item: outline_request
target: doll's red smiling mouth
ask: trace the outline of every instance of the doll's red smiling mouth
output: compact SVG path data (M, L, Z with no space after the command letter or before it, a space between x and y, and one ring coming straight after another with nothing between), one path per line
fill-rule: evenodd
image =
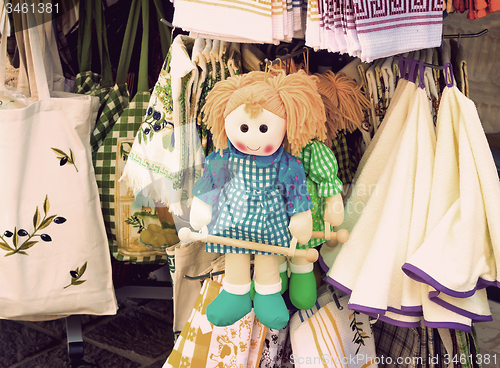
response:
M248 149L252 151L256 151L260 149L261 147L260 146L256 149L251 149L251 148L247 146L247 150Z

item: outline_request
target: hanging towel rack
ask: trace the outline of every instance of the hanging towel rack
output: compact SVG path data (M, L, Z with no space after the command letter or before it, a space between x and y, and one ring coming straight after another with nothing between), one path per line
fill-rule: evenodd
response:
M443 35L443 38L473 38L482 36L486 34L490 30L486 29L484 29L481 31L476 33L472 33L468 34L466 33L462 34L462 33L455 34Z
M203 280L208 278L212 278L215 276L220 275L225 273L225 271L223 269L222 271L210 272L202 275L196 276L183 275L183 278L190 280Z

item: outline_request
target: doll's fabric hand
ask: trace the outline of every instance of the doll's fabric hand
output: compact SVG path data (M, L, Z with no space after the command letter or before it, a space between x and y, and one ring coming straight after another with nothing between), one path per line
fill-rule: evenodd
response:
M294 215L290 218L289 229L292 235L297 238L300 244L307 244L312 236L312 228L313 224L311 211L309 210L307 211L298 213Z
M340 193L336 195L331 197L327 197L325 200L325 207L324 218L325 222L329 222L331 226L338 226L342 224L344 219L344 207L342 197Z
M191 227L195 230L199 230L204 227L208 225L212 218L212 205L206 203L196 197L194 197L192 202L190 214L190 223Z

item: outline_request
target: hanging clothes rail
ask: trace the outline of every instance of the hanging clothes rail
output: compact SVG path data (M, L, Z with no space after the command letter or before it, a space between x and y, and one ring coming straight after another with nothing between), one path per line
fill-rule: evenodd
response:
M483 29L483 30L477 33L465 34L458 33L458 34L443 35L443 38L448 38L446 39L455 38L473 38L482 36L489 32L489 30L487 29Z

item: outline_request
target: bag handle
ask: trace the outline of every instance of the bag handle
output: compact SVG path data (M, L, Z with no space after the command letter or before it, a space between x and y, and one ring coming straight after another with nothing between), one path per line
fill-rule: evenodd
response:
M101 73L102 79L100 84L104 87L111 87L113 84L112 71L107 40L105 21L102 12L102 0L88 0L79 2L79 21L80 27L78 37L78 57L80 72L91 71L91 53L87 51L92 49L92 23L95 18L98 47L100 59Z
M102 12L102 0L95 0L95 14L96 24L97 38L100 57L101 67L101 87L111 87L113 84L113 80L111 64L108 45L107 40L107 36L105 20L104 16Z
M45 69L43 56L41 47L41 43L39 37L38 29L34 14L28 10L27 14L27 24L24 25L28 27L29 35L29 40L31 51L32 60L37 92L38 92L38 100L46 99L50 99L50 95L48 83Z
M127 76L131 60L135 37L137 30L140 13L141 5L141 0L132 0L132 2L126 28L121 51L117 72L116 81L117 84L125 84L127 80Z
M146 92L149 90L148 69L148 52L149 30L149 1L142 2L142 14L143 30L142 39L140 60L138 78L138 83L137 92Z
M7 51L7 42L8 22L7 13L4 0L0 0L0 22L3 22L2 27L2 34L0 48L0 92L5 90L6 65Z
M138 83L143 85L138 85L138 91L146 91L150 89L145 85L149 85L148 78L148 52L149 30L149 1L132 0L131 6L119 62L116 79L116 84L121 84L126 83L127 77L132 55L135 38L137 31L141 7L141 3L143 14L142 18L143 26L143 30L139 71ZM171 35L160 21L163 16L163 9L161 0L154 0L157 16L163 59L167 55L171 42Z
M87 51L91 49L91 41L92 13L93 1L79 1L79 13L78 28L79 26L78 35L78 47L77 51L78 55L79 70L80 72L91 71L91 53Z

